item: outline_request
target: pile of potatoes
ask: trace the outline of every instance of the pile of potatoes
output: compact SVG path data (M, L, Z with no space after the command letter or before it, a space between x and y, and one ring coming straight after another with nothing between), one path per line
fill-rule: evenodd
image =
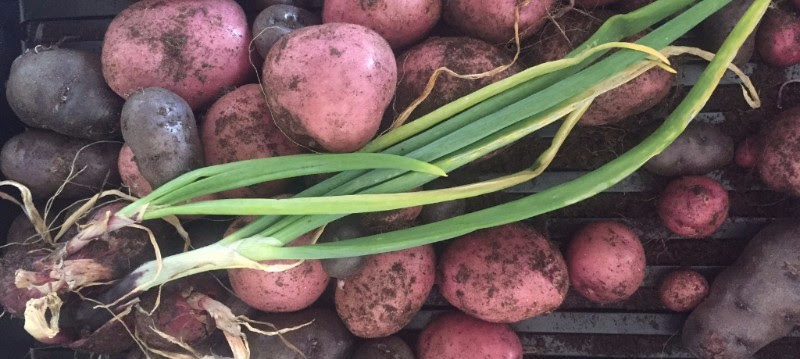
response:
M517 63L506 45L513 40L516 0L325 0L245 0L247 12L234 0L144 0L133 3L110 23L100 54L53 46L29 49L12 64L6 95L15 114L30 128L5 143L0 154L0 169L5 177L27 185L38 203L53 197L75 201L106 189L122 189L139 198L191 169L236 161L313 152L353 153L373 139L422 93L434 70L444 66L462 74L485 72L511 63L504 72L472 81L443 75L409 120L535 64L562 58L616 13L635 10L651 1L575 0L576 9L549 21L565 5L553 0L531 1L520 9L520 35L524 50ZM522 222L477 231L449 241L439 253L430 245L374 256L305 261L280 273L232 268L222 280L236 292L232 298L215 287L204 296L225 303L236 313L283 328L314 322L278 337L248 334L253 358L296 358L299 351L309 358L521 358L524 348L509 324L558 310L570 288L593 303L608 304L628 300L644 282L646 257L637 229L621 221L598 221L575 230L563 253L544 231ZM733 162L758 172L766 186L796 196L800 193L800 107L788 109L739 147L714 124L694 123L665 151L648 161L644 170L670 180L658 200L657 214L667 229L680 237L705 239L726 221L730 204L725 185L706 175ZM775 268L746 259L710 287L704 276L689 270L676 271L663 279L659 296L667 310L717 312L738 279L775 276ZM156 348L178 352L181 348L153 334L152 329L171 333L200 350L214 351L214 318L186 301L188 284L180 282L166 292L181 304L147 316L137 312L135 329ZM676 77L656 67L636 79L599 97L580 120L583 126L614 126L646 111L668 97ZM317 241L339 241L443 220L467 212L464 200L390 211L350 216L329 225ZM785 4L770 10L761 27L737 56L736 63L746 64L756 50L763 61L776 67L800 64L800 17ZM428 323L414 349L395 335L409 324L421 309L435 286L453 309ZM704 48L715 50L751 0L736 0L698 29ZM274 181L216 194L205 198L271 198L290 195L317 179ZM189 231L208 244L254 219L240 218ZM763 233L748 251L755 253L760 242L793 241L794 226ZM702 312L691 317L687 332L722 337ZM719 348L687 339L689 348L709 358L740 342L726 339ZM107 354L130 349L132 340L113 348L79 346L66 339L56 344ZM0 259L0 278L13 279L11 268L21 263L13 250ZM184 329L171 322L174 308L191 310ZM750 341L737 352L752 354L775 334ZM0 302L5 308L30 293L0 295ZM315 230L289 244L302 245L318 239ZM443 188L453 183L436 180L423 189ZM789 245L773 244L774 251Z

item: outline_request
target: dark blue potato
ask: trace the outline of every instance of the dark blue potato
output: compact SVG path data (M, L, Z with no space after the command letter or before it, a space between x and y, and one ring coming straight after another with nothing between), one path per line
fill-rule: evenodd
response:
M117 138L120 132L119 118L123 100L108 87L103 77L99 55L75 50L58 48L29 50L17 58L12 65L6 89L6 93L9 104L18 117L26 124L32 127L50 130L73 137L99 140Z
M466 200L462 199L431 204L423 206L422 210L418 218L421 223L426 224L441 221L464 214L466 211ZM430 190L444 189L447 188L459 185L447 180L436 180L427 185L426 184L423 189Z
M318 241L321 243L339 241L356 238L369 235L357 222L350 219L343 220L334 222L328 225L323 232ZM364 266L366 257L362 256L351 257L328 259L321 260L322 266L325 272L330 276L334 278L345 278L359 273Z
M273 324L278 329L282 329L312 323L301 328L287 332L281 336L304 354L302 355L291 349L283 342L279 336L267 336L256 333L248 333L248 337L252 359L349 359L356 340L335 312L327 308L310 308L301 311L290 313L260 313L250 318L252 319ZM262 330L273 331L276 329L259 325Z
M266 57L267 53L278 40L292 31L306 26L317 25L321 23L320 17L304 9L295 6L282 4L270 6L260 12L254 21L252 33L254 38L254 43L258 52L262 57Z
M713 52L717 52L735 26L747 10L752 4L754 0L734 0L701 23L699 27L699 32L701 47L706 50ZM744 43L738 51L733 63L740 67L744 66L750 59L753 54L755 46L755 38L756 32L754 31L746 39Z
M123 137L134 154L141 173L155 189L180 175L203 166L203 152L195 119L191 109L185 100L174 93L163 88L151 87L138 92L130 96L123 106L121 120Z
M352 359L414 359L415 357L411 348L401 339L395 336L383 337L385 338L371 339L366 341L358 347Z
M9 179L22 183L28 187L35 198L50 198L67 179L72 168L74 176L59 194L59 198L75 198L92 196L105 188L119 187L120 180L116 162L121 143L97 142L72 138L50 131L31 129L12 138L5 144L0 152L0 170Z

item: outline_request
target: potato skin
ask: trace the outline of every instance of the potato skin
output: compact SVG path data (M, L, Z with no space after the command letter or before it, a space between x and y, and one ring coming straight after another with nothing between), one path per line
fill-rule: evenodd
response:
M684 347L699 358L706 359L716 358L735 359L751 358L754 353L771 342L789 333L795 325L800 324L800 308L796 305L800 300L800 257L800 225L794 219L774 222L757 234L748 244L737 261L715 278L708 297L692 312L684 324L682 338Z
M418 359L458 359L469 358L502 359L521 359L523 354L522 345L516 334L506 324L491 323L480 320L459 312L447 312L436 317L421 331L417 348Z
M617 222L609 221L602 221L592 223L582 228L574 237L570 243L566 255L566 259L572 286L580 294L591 301L602 304L617 302L629 298L642 284L645 274L645 255L643 247L636 234L627 226Z
M439 285L441 293L451 304L468 314L489 322L508 323L520 321L537 315L555 310L565 299L569 286L569 277L566 264L558 249L533 228L521 222L478 231L453 240L443 254L439 264Z
M751 135L740 142L737 146L735 152L735 157L734 159L737 166L746 169L754 169L758 164L764 147L760 136L756 135Z
M757 165L760 176L763 182L772 189L788 193L795 196L800 196L800 149L796 146L800 138L800 105L781 112L768 126L763 134L763 147L761 153L760 160Z
M706 50L716 53L724 41L747 10L752 4L754 0L734 0L709 17L700 24L699 31L701 46ZM747 37L734 58L733 63L740 67L744 66L752 57L756 43L756 30Z
M119 185L119 175L116 163L120 147L120 143L102 142L94 143L88 140L75 139L54 132L31 129L9 139L0 151L0 170L9 179L14 180L28 186L35 198L48 198L54 194L69 175L73 160L75 160L74 173L82 170L59 194L59 198L75 198L92 196L103 189L115 187Z
M244 12L234 0L144 0L133 4L118 14L111 23L106 33L102 51L103 74L110 87L124 99L140 89L150 87L162 87L174 92L185 99L193 109L197 109L217 96L225 87L238 85L247 79L250 70L248 46L251 36Z
M691 238L699 238L708 236L717 230L727 218L729 207L728 193L719 183L712 179L701 176L691 176L677 179L671 182L663 192L658 204L658 214L662 221L669 230L679 235Z
M672 311L681 312L686 312L695 308L708 294L709 287L708 283L704 277L695 271L691 270L679 270L670 273L663 279L659 288L659 297L663 305Z
M121 119L123 137L135 156L141 173L153 187L157 188L182 174L204 166L202 146L193 113L187 102L174 93L162 88L148 88L131 95L123 106Z
M336 310L350 331L357 336L365 338L376 338L394 334L403 328L421 308L434 283L435 275L435 260L432 246L425 245L404 250L374 255L370 256L361 272L351 277L338 280L335 296Z
M365 341L357 348L351 359L415 359L413 350L401 339L395 336L390 336L388 337L378 338Z
M443 4L443 17L445 22L471 37L478 38L493 44L503 44L514 39L515 10L518 0L445 0ZM519 26L521 38L526 38L537 32L548 19L548 13L554 6L556 2L552 0L531 1L527 6L520 9L520 22Z
M54 131L72 137L99 140L116 139L120 133L119 118L123 100L110 89L103 78L99 56L91 53L67 49L52 48L54 49L29 50L13 61L6 88L6 93L9 105L21 120L29 126Z
M769 64L776 66L785 67L791 66L800 62L800 17L793 13L777 8L773 8L768 10L764 17L756 35L756 45L762 60Z
M372 30L359 25L336 23L330 23L298 29L283 37L271 48L263 67L263 82L274 121L288 136L301 145L331 152L350 152L358 150L371 140L378 130L384 111L392 97L397 79L397 71L394 56L387 42Z
M696 175L703 175L726 165L732 161L734 154L734 143L732 138L725 134L715 125L699 122L693 122L688 127L674 142L658 155L650 159L644 166L647 171L663 176Z
M396 48L412 44L422 39L437 23L441 15L442 0L420 0L404 1L382 0L361 1L357 0L329 0L324 2L323 13L323 22L328 23L337 22L358 24L369 28L375 31L388 41L391 47Z
M257 333L248 333L252 359L349 359L356 340L332 309L317 307L314 307L291 313L259 313L250 317L254 320L271 323L279 329L294 327L309 323L310 324L298 329L290 331L279 336L268 336ZM285 345L282 338L293 344L303 353L305 357ZM254 325L266 331L275 331L271 327Z
M445 66L460 74L481 73L511 63L513 58L507 54L485 42L465 37L430 37L420 44L408 50L397 58L399 80L393 106L397 115L403 111L422 94L426 85L436 69ZM445 74L439 76L431 93L417 108L408 119L412 120L428 113L450 102L475 91L485 86L517 73L523 69L520 65L515 65L495 76L472 80L459 79Z
M298 154L304 152L303 148L297 145L284 135L274 123L259 85L255 84L247 84L223 96L210 107L201 125L201 136L207 166L245 160ZM269 182L223 192L223 197L236 198L251 197L255 198L273 196L285 191L288 180Z

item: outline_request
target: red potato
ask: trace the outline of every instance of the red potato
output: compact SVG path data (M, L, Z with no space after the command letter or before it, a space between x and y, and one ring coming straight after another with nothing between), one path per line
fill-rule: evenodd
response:
M800 140L800 105L781 112L770 124L765 130L762 137L763 143L758 169L762 181L768 186L773 189L791 194L795 196L800 196L800 148L796 145Z
M701 176L687 176L672 181L665 189L658 203L658 214L665 226L671 231L679 235L691 238L699 238L708 236L717 230L727 218L729 206L728 192L715 180Z
M513 40L514 36L515 10L520 1L516 0L446 0L443 4L443 17L445 22L469 36L481 39L494 44L501 44ZM548 20L548 13L552 11L556 3L556 0L533 0L520 9L520 17L519 26L521 38L526 38L537 32Z
M663 305L672 311L681 312L689 311L693 309L708 295L709 289L709 285L705 278L694 270L679 270L669 274L663 279L659 288L659 297Z
M291 312L303 309L308 307L322 295L330 279L323 269L320 260L306 260L299 265L287 270L279 272L270 272L254 269L228 269L228 274L233 290L240 299L252 307L265 312ZM256 217L243 217L233 222L225 235L232 233L252 221ZM309 245L313 239L312 233L308 233L287 244L291 246ZM286 264L296 263L294 261L265 261L260 263L267 265Z
M430 78L438 67L447 67L461 74L482 73L509 63L514 59L499 49L479 40L463 37L430 37L422 43L410 49L397 58L399 80L393 106L394 111L398 114L405 110L412 102L421 96ZM415 119L459 98L469 94L487 85L517 73L522 70L521 66L516 65L494 76L473 80L459 79L443 73L437 79L433 90L411 115L410 120Z
M439 262L439 285L442 295L454 306L470 315L489 322L509 323L519 321L554 310L564 301L569 287L569 278L566 264L558 249L533 228L521 222L478 231L456 239L448 246Z
M769 64L782 67L786 67L791 66L800 62L800 17L793 13L777 8L773 8L768 10L763 19L756 35L756 45L762 59Z
M566 255L570 281L573 287L579 294L592 301L603 304L617 302L629 298L642 284L645 274L645 255L643 247L637 235L627 226L621 223L609 221L593 222L582 228L570 242Z
M380 0L361 1L357 0L329 0L324 2L323 15L323 23L352 23L367 27L377 32L394 48L402 47L415 43L423 38L437 23L441 14L442 0L408 0L404 1Z
M360 273L345 279L338 280L335 296L336 310L350 331L357 336L365 338L374 338L387 336L396 333L409 323L414 315L420 310L434 283L435 275L435 257L432 246L425 245L404 250L374 255L370 256Z
M516 334L506 324L489 323L458 312L448 312L440 315L428 324L420 334L417 349L418 359L459 359L470 358L493 359L521 359L523 354L522 344Z
M263 82L274 121L288 136L301 145L331 152L350 152L358 150L371 140L378 130L383 114L393 95L397 79L397 71L394 56L388 43L373 31L360 25L332 23L298 29L281 38L271 49L263 66Z
M150 87L161 87L174 92L186 100L193 109L197 109L219 95L224 88L246 82L250 70L248 46L251 36L244 12L234 0L143 0L135 3L118 14L111 23L106 33L102 53L103 74L110 87L124 99L139 89Z
M286 137L274 123L259 85L251 84L241 87L223 96L210 107L201 126L201 136L207 166L245 160L298 154L304 152L303 148L299 146ZM232 198L252 197L256 198L273 196L286 191L288 180L268 182L247 187L223 192L222 196Z
M755 135L746 138L737 146L734 159L736 164L741 168L750 169L755 168L760 160L761 154L763 150L763 144L762 144L759 136Z

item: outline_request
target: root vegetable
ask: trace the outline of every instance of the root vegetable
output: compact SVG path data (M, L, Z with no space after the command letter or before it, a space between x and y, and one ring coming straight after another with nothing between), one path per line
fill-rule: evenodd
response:
M248 333L248 338L250 345L253 359L349 359L355 345L355 339L342 322L335 312L326 308L310 308L292 313L261 313L252 317L254 320L271 323L274 327L256 325L259 329L267 331L274 331L278 329L292 328L306 324L308 325L282 334L282 338L277 336L267 336L256 333ZM282 339L299 349L300 353L290 349Z
M800 17L792 12L777 8L772 8L767 12L757 33L756 38L756 45L763 61L774 66L787 67L800 63Z
M729 201L727 191L717 182L709 178L700 176L682 177L671 182L663 192L658 204L658 214L665 226L673 232L682 236L693 238L699 238L708 236L717 230L728 217Z
M732 138L725 134L715 125L693 121L688 127L669 147L643 165L645 169L653 173L663 176L694 175L702 175L725 166L734 158L734 143Z
M747 169L752 169L756 167L760 161L761 153L763 150L763 146L760 136L754 135L746 138L738 144L735 154L735 162L739 167Z
M267 7L259 13L253 23L253 30L254 44L261 57L265 58L272 47L278 40L292 31L303 27L317 25L322 22L319 16L309 11L296 6L282 4L278 4Z
M763 143L758 169L762 181L770 188L797 196L800 195L800 150L796 145L800 139L800 107L794 107L780 113L767 127L762 137Z
M659 297L663 305L672 311L681 312L690 311L703 301L708 294L709 287L708 283L704 277L695 271L691 270L679 270L669 274L663 279L659 288Z
M503 44L514 39L515 9L520 2L516 0L445 0L443 4L443 17L445 22L469 36L482 39L493 44ZM548 15L557 3L553 0L540 0L530 2L521 8L519 21L520 37L525 38L537 32L548 20Z
M329 0L324 3L323 14L323 22L328 23L337 22L358 24L369 28L377 32L394 48L410 45L422 39L437 23L441 14L442 0L428 0L394 1L389 0L377 1L342 0Z
M389 336L389 337L373 339L365 341L358 347L353 356L352 359L413 359L415 358L413 350L401 339L395 336Z
M521 359L523 354L522 344L516 334L506 324L490 323L474 318L462 313L451 312L440 315L432 320L423 330L420 334L417 350L418 359L451 359L474 358L499 359Z

